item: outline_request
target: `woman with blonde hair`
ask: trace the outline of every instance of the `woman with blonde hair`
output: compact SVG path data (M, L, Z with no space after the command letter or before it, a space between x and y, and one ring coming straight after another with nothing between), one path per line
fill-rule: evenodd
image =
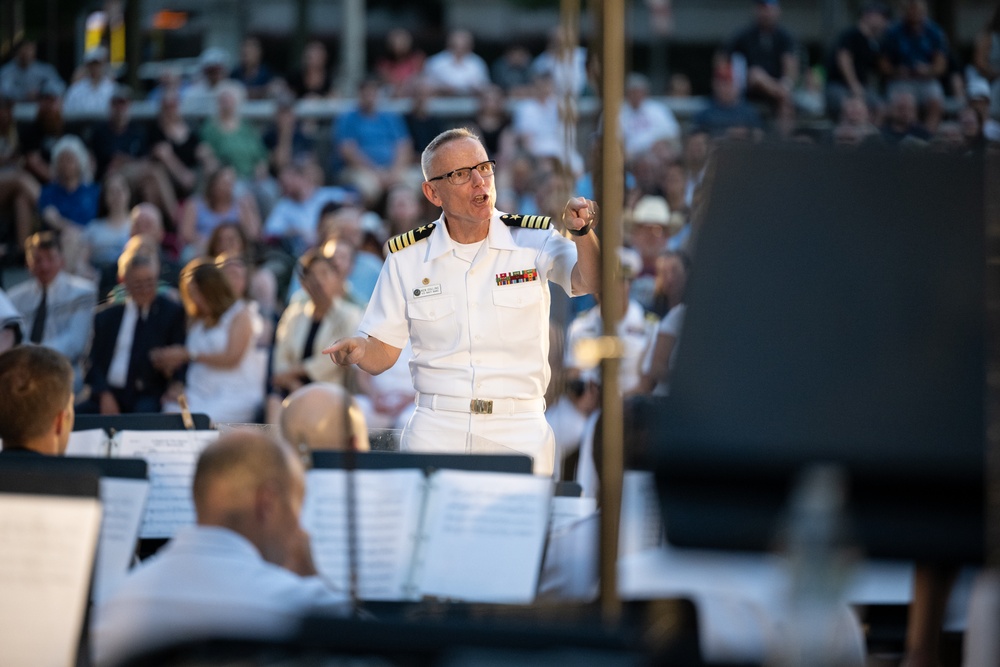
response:
M166 373L187 363L186 390L187 402L192 412L208 414L214 423L247 423L259 420L264 398L266 371L266 355L262 358L254 343L260 332L261 320L250 305L237 297L221 269L211 260L200 258L189 263L182 271L180 285L181 299L188 316L189 328L186 345L160 349L154 356L154 364ZM164 411L178 410L179 406L170 404Z

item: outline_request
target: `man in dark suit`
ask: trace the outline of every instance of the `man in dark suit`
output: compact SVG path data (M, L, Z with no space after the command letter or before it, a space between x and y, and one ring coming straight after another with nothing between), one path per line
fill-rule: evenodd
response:
M182 306L166 296L157 293L157 281L160 269L158 259L137 245L132 253L126 250L120 261L120 274L129 297L123 303L108 304L97 311L94 318L94 334L89 355L86 381L91 390L91 398L79 407L79 412L97 412L104 414L159 412L164 395L169 391L177 391L183 375L183 369L169 378L153 367L149 351L159 347L185 343L185 314Z

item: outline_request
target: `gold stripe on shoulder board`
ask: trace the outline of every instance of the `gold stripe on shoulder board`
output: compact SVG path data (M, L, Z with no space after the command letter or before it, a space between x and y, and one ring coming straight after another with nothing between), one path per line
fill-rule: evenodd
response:
M500 220L506 225L510 227L516 227L545 230L549 229L551 225L551 217L547 216L535 215L504 214L500 216Z
M394 253L413 244L418 241L429 237L437 223L430 223L398 235L388 240L388 248L390 253Z

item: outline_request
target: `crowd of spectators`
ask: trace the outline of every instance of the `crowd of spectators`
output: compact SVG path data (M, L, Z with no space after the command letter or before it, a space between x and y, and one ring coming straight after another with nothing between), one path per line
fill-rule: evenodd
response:
M438 216L421 194L420 150L446 126L430 105L442 96L471 96L477 102L466 123L480 134L496 166L498 209L525 214L555 214L568 193L594 196L597 140L578 136L577 101L595 91L593 55L557 27L541 53L513 43L491 64L478 55L472 33L454 29L437 53L424 53L405 28L395 28L344 112L327 124L299 114L299 101L340 95L326 44L317 38L304 45L299 65L286 72L268 60L257 38L246 38L235 61L218 47L204 50L192 77L168 66L148 93L132 90L114 79L104 47L88 50L78 70L66 77L38 59L34 41L23 41L0 71L0 257L6 267L25 265L29 278L0 292L0 343L30 342L56 346L74 361L80 406L97 412L172 406L183 390L193 411L205 411L217 421L277 421L283 396L315 380L336 382L363 396L371 424L399 425L413 396L404 365L379 380L342 371L316 353L357 323L377 278L386 240ZM625 244L636 249L621 256L631 295L624 302L623 337L631 342L622 385L626 393L668 390L670 361L679 339L685 275L691 260L702 181L713 149L719 142L806 141L851 150L876 146L967 152L985 151L1000 133L1000 7L977 39L971 63L964 67L922 0L904 0L897 15L885 4L869 1L831 45L823 63L809 64L795 35L783 25L777 0L754 0L750 20L712 55L710 93L695 113L678 118L641 72L628 73L618 120L625 166ZM566 344L555 358L550 404L560 409L559 423L589 417L599 382ZM601 329L594 301L581 298L554 308L553 340L574 340ZM155 310L187 314L179 335L147 331ZM273 100L275 113L261 122L243 116L244 100ZM129 109L140 96L158 105L154 118L138 121ZM691 85L684 72L672 72L669 95L690 95ZM35 102L35 116L18 124L12 111L18 102ZM129 371L134 350L145 355L141 367ZM397 112L389 99L409 100L406 113Z

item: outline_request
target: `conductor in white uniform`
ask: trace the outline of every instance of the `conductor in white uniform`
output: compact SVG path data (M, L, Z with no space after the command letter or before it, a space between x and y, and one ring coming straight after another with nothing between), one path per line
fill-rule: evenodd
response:
M584 198L571 198L563 211L563 224L570 236L562 236L547 217L505 215L495 209L494 164L477 136L465 128L446 131L434 139L422 153L423 194L443 212L438 220L389 240L389 252L357 336L339 340L325 349L339 365L356 364L368 373L378 374L392 366L409 339L414 353L410 365L418 405L404 431L401 448L410 451L489 453L512 450L532 456L535 474L552 475L555 439L544 417L544 393L551 375L548 367L550 280L573 296L592 293L599 288L600 252L596 234L597 205Z

